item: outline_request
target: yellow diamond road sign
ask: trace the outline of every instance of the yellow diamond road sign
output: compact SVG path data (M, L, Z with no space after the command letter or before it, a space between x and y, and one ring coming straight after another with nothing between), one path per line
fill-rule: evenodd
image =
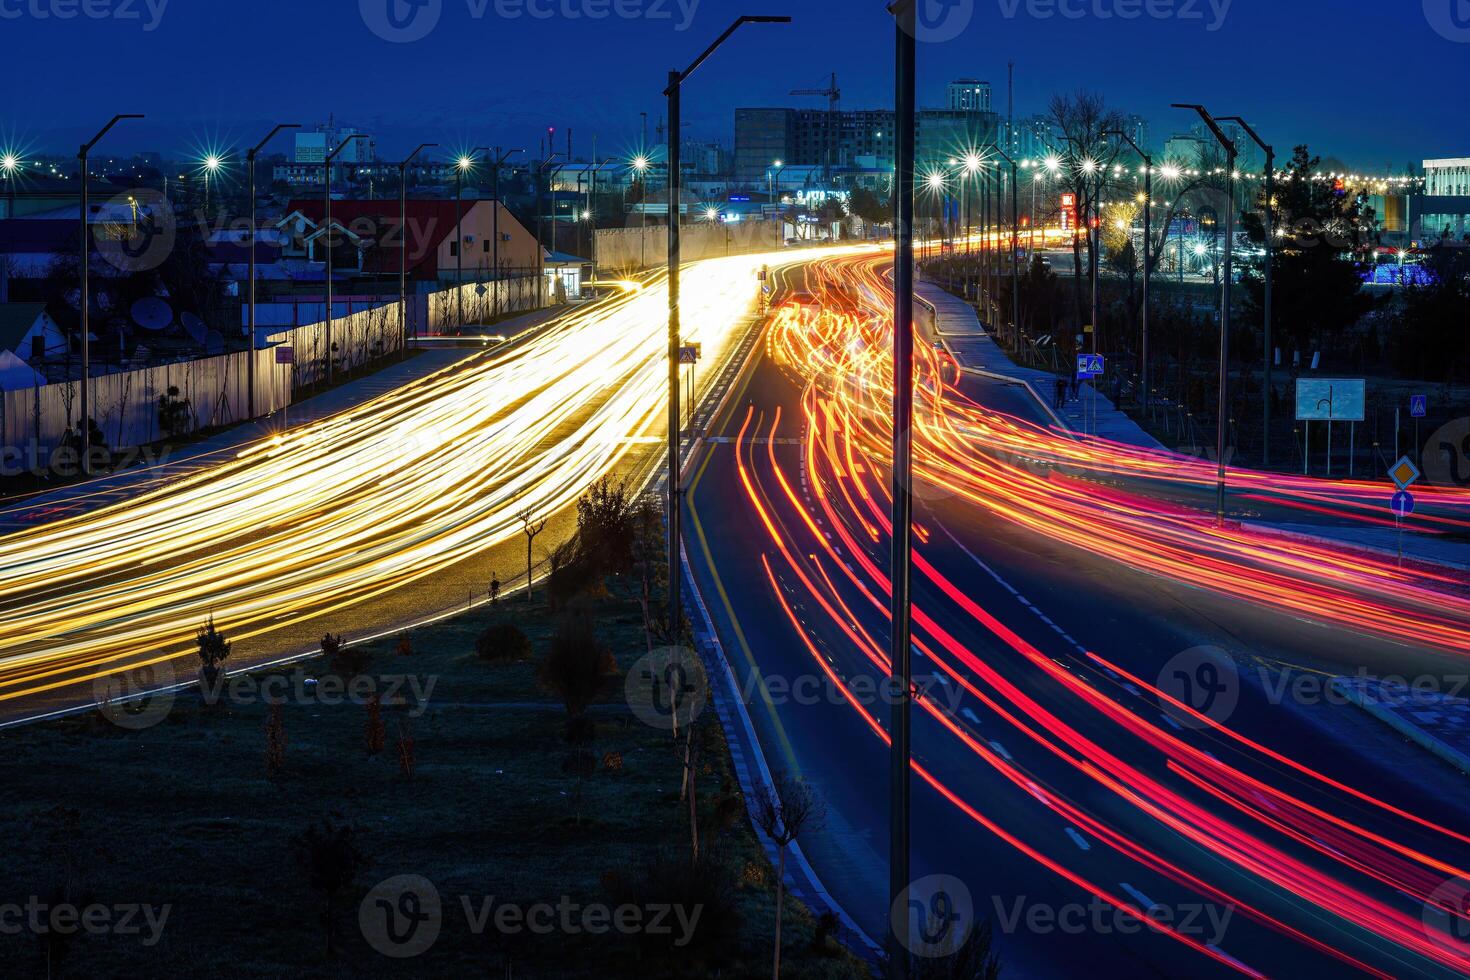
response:
M1420 470L1409 457L1404 456L1390 468L1389 475L1401 490L1405 490L1422 476Z

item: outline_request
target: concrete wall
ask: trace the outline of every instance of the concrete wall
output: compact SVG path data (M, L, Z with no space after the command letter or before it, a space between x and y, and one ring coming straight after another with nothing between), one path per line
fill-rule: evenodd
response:
M730 225L705 224L681 224L681 258L687 262L730 255L776 250L782 243L779 222L749 222ZM600 276L615 275L620 271L633 271L661 266L667 263L667 227L661 224L640 228L607 229L597 231L595 256Z

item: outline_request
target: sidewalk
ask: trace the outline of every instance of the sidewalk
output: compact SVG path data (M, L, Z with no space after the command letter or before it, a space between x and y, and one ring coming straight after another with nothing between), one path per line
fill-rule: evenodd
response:
M183 448L178 456L165 458L152 465L136 467L0 504L0 534L120 502L161 482L181 478L230 458L238 449L289 427L308 425L350 409L484 351L485 347L469 342L433 341L410 347L414 355L294 404L282 412L223 429ZM510 340L572 309L561 305L529 313L495 325L496 333Z
M1407 738L1447 762L1461 772L1470 774L1470 700L1432 691L1419 691L1401 683L1383 679L1356 677L1338 677L1331 681L1332 687L1344 697Z
M927 338L942 344L965 372L1025 387L1061 433L1084 439L1083 432L1112 441L1161 451L1169 451L1103 395L1084 386L1079 402L1069 402L1062 412L1052 409L1055 374L1016 365L981 325L973 306L933 283L919 280L915 285L919 302L934 313L934 336ZM1246 527L1338 546L1345 545L1372 552L1377 556L1398 558L1401 546L1403 557L1470 570L1470 546L1408 531L1401 535L1393 529L1352 524L1331 525L1257 521L1242 522ZM1385 483L1384 496L1385 511L1393 489ZM916 319L923 334L925 317L919 315Z
M1060 430L1068 434L1084 432L1112 441L1153 449L1165 448L1091 385L1083 384L1078 400L1068 402L1062 410L1053 409L1055 373L1016 365L981 325L973 306L932 283L920 280L915 286L920 302L935 312L935 341L942 343L963 370L998 380L1025 385Z

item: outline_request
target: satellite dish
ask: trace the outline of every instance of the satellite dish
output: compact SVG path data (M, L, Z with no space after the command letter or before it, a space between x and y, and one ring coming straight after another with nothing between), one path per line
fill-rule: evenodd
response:
M206 333L204 344L208 353L214 354L223 353L225 349L225 339L219 332L211 330Z
M173 321L173 311L167 302L154 297L148 297L135 301L130 310L132 319L141 327L148 330L161 330L167 328Z
M209 330L203 321L194 314L185 312L180 317L180 321L189 338L202 345L206 343Z

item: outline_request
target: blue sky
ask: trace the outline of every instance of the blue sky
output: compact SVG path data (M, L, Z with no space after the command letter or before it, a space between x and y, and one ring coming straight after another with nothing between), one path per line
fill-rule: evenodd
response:
M0 95L0 139L35 150L66 153L114 112L145 112L149 118L110 135L107 148L185 153L196 146L252 143L276 121L315 123L329 116L375 131L385 159L415 144L533 146L548 126L574 129L578 155L588 154L595 133L602 153L623 153L637 144L641 110L649 113L651 130L664 111L660 93L668 69L683 66L739 13L788 13L793 26L745 28L690 82L684 101L689 135L729 142L736 105L823 104L786 95L790 89L817 87L835 69L848 107L891 105L893 29L880 0L391 0L408 37L429 28L422 38L393 44L386 0L0 0L0 40L6 84ZM1470 66L1470 19L1452 19L1453 0L920 0L931 5L932 38L919 45L921 102L939 103L947 79L968 75L988 79L1004 106L1006 61L1015 60L1017 115L1042 110L1053 92L1087 88L1151 119L1157 139L1191 120L1167 107L1173 101L1203 102L1220 114L1243 114L1283 151L1299 141L1367 170L1429 157L1470 155L1470 135L1458 82Z

